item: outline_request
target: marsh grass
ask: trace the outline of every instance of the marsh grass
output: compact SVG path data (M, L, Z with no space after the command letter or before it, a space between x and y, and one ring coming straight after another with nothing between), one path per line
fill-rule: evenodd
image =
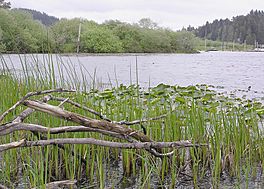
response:
M177 149L171 158L160 159L152 157L147 151L110 149L91 145L65 145L65 150L60 149L56 146L25 148L7 151L1 154L0 169L0 183L15 189L19 184L23 183L25 188L42 186L51 181L67 179L87 180L88 185L95 185L100 188L110 186L114 188L120 178L113 179L110 183L106 183L106 167L111 167L111 161L122 161L122 176L127 177L138 177L138 182L134 187L143 188L151 188L159 186L167 186L174 189L178 184L183 174L192 180L191 186L198 188L203 180L208 180L208 186L219 187L222 173L226 173L231 177L237 178L238 185L243 184L249 185L250 180L257 178L259 168L264 168L264 144L263 125L259 123L263 120L264 108L262 104L251 100L237 99L220 95L205 85L201 85L184 87L161 84L147 90L141 90L137 84L128 86L121 85L100 91L96 87L96 70L92 76L83 69L79 78L75 66L70 62L64 64L58 56L55 64L54 57L44 56L41 62L38 57L33 56L33 62L28 63L26 59L20 58L23 70L21 75L11 71L14 66L10 65L1 57L1 65L0 85L1 89L0 112L2 112L10 107L24 95L28 92L58 87L75 88L80 92L73 94L69 94L70 98L99 112L113 120L134 120L168 114L166 119L146 123L142 125L135 125L130 127L142 131L145 127L145 132L155 141L167 141L190 140L196 143L207 143L209 147L185 149ZM66 125L71 125L71 123L49 116L43 113L36 112L25 121L29 123L36 123L51 127ZM66 137L90 137L114 141L118 140L96 133L65 133L57 135L47 134L47 138ZM0 143L6 143L25 138L29 140L37 140L36 136L29 132L20 131L0 138ZM96 118L92 114L74 108L66 104L64 108L89 117ZM6 123L25 108L21 106L5 118ZM86 159L87 163L84 166L77 156L72 156L71 151ZM242 178L246 178L244 183Z

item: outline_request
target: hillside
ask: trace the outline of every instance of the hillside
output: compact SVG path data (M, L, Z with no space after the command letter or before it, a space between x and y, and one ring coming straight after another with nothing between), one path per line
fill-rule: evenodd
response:
M47 25L45 26L50 26L57 22L58 20L59 22L59 19L53 16L50 16L43 12L42 14L41 12L34 10L22 8L19 8L19 10L25 11L30 13L31 14L32 14L34 20L38 20L42 22L42 24Z
M231 19L225 19L215 20L211 23L207 22L205 25L201 26L196 29L189 27L189 30L194 30L197 37L211 39L209 40L229 41L241 43L247 42L245 43L254 45L256 41L260 44L264 44L264 11L253 11L253 9L250 13L245 16L242 15L234 17L230 20Z

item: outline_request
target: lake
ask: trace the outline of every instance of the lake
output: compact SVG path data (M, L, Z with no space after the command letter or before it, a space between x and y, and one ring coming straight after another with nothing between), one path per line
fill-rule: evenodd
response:
M197 54L140 54L136 55L132 54L116 55L56 55L52 55L52 62L58 62L69 63L73 67L70 69L75 69L78 76L81 77L81 70L87 70L91 76L86 77L94 77L95 69L97 81L106 85L110 83L114 86L121 83L127 85L132 83L135 84L138 77L138 83L143 87L154 86L160 83L185 86L187 85L206 84L215 86L219 89L223 87L227 92L236 91L246 91L250 85L251 89L246 95L253 97L264 97L264 53L260 52L205 52ZM18 55L2 55L8 64L12 61L16 70L22 69L20 64L21 60L28 62L40 62L47 62L47 55L23 55L19 57Z

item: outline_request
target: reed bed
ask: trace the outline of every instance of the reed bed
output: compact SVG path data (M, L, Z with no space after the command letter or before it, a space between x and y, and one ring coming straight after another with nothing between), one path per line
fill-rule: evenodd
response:
M57 59L55 64L52 56L43 57L42 62L34 55L33 62L29 63L21 57L22 73L11 72L12 66L1 57L0 73L0 114L9 108L29 92L61 87L69 89L74 89L78 92L68 94L60 93L53 95L58 98L68 98L98 112L111 120L127 122L157 117L166 114L165 118L132 125L127 127L143 132L154 141L167 142L185 140L189 140L193 143L207 144L207 146L201 147L175 149L171 157L157 158L145 150L135 149L122 149L78 144L74 145L68 144L62 149L55 145L13 149L0 153L0 184L10 188L45 188L47 183L64 180L77 180L77 186L100 188L124 188L128 187L141 188L175 188L183 186L219 188L224 174L235 179L234 185L249 187L252 181L263 185L264 157L264 131L263 127L264 107L262 103L258 101L225 96L211 89L206 85L186 86L171 86L163 84L145 90L136 85L126 86L122 85L102 90L98 90L95 77L82 69L81 77L71 63L64 63ZM36 112L24 120L28 123L40 124L50 128L72 125L72 123L41 112ZM115 142L123 141L99 133L83 132L70 133L66 132L57 135L47 134L47 139L66 138L92 138ZM35 141L41 137L26 131L18 131L9 135L0 137L0 145L24 139ZM92 118L97 118L95 115L65 103L64 109ZM27 107L19 106L11 113L7 115L3 122L9 122ZM171 152L171 149L163 149L163 153ZM37 96L31 99L38 99L42 97ZM59 102L52 102L54 106Z

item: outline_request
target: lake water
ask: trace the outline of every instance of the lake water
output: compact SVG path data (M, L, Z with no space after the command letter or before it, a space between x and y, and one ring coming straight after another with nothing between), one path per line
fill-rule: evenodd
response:
M138 82L143 87L154 86L160 83L163 83L173 85L187 85L206 84L224 87L226 91L247 90L250 85L251 87L250 96L257 97L264 96L264 53L260 52L203 52L205 53L193 54L154 54L124 55L78 55L80 56L73 55L63 56L53 55L53 62L62 62L71 64L78 74L77 75L81 77L81 73L80 69L85 70L86 68L92 78L96 69L96 80L104 84L111 83L114 85L123 83L127 85L133 83L135 84L137 79L136 72L138 72ZM19 59L19 55L2 55L8 64L12 61L14 65L15 69L21 69L20 58L28 63L36 59L41 62L44 58L47 63L47 55L27 55L22 55ZM81 69L80 65L84 66Z

